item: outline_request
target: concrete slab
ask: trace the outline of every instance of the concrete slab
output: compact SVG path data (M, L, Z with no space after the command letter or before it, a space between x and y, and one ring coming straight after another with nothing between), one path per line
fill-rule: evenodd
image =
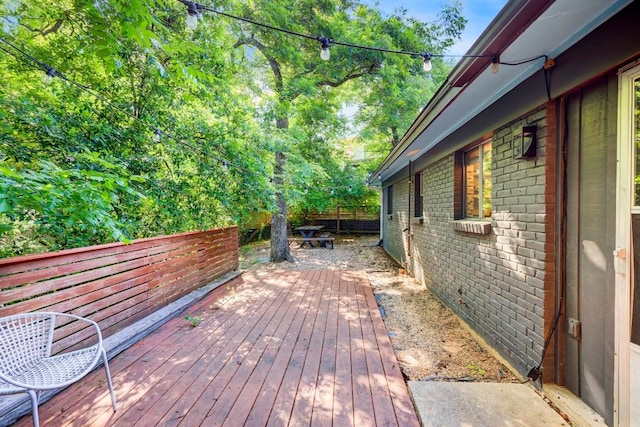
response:
M408 385L423 427L497 427L502 426L507 427L568 426L567 422L559 415L527 384L501 383L489 383L410 381Z

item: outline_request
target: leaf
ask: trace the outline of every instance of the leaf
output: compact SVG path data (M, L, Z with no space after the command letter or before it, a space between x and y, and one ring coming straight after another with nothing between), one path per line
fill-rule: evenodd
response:
M111 56L112 52L110 48L106 47L108 48L102 48L97 50L96 53L98 57L105 58Z
M11 207L7 200L6 199L6 195L2 195L5 197L1 198L0 199L0 214L3 213L7 213L11 211Z

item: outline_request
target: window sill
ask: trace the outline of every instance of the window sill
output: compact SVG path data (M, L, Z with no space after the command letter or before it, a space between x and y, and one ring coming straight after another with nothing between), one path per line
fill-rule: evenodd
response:
M414 217L412 221L412 223L417 224L424 224L424 217Z
M491 221L481 220L459 220L453 222L455 231L459 231L474 234L478 234L485 235L490 234L491 230Z

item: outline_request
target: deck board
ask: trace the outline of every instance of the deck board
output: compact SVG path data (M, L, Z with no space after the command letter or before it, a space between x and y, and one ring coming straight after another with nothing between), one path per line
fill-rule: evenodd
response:
M322 270L248 272L233 281L224 289L208 296L188 312L203 318L195 329L181 316L172 320L110 361L119 410L113 414L102 368L40 406L41 425L54 426L88 425L101 426L198 426L324 425L356 426L373 425L419 426L418 420L365 273ZM31 425L31 417L24 417L15 424L20 427Z

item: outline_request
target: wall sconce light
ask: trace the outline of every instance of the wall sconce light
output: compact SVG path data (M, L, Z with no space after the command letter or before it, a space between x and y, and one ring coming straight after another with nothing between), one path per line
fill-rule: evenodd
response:
M536 126L524 126L516 131L514 131L513 137L513 155L514 159L536 158Z

